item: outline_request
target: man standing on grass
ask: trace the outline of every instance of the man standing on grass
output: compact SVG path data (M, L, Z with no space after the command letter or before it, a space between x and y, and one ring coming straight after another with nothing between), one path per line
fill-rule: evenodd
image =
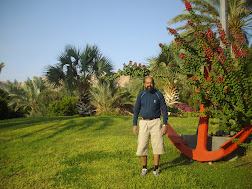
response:
M154 79L151 77L146 77L144 81L144 86L146 90L143 91L138 94L134 109L133 128L133 132L136 136L138 132L137 122L139 113L141 111L141 119L139 122L139 129L137 155L142 157L141 158L143 168L140 176L145 176L147 173L147 159L149 143L149 139L151 136L151 141L153 150L154 158L154 170L153 172L154 176L159 176L158 166L159 166L160 155L165 153L165 149L164 144L163 135L165 135L167 131L167 120L168 118L167 113L167 109L164 97L162 93L154 88ZM161 114L160 108L162 110L163 116L163 125L160 118Z

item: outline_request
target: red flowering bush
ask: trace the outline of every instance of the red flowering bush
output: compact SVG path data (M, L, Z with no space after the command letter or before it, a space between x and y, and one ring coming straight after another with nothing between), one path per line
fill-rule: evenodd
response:
M149 75L150 73L150 71L147 66L140 64L142 63L137 64L136 62L132 63L132 61L129 61L129 63L127 66L124 62L123 66L123 70L120 70L119 68L118 73L120 75L125 75L133 77L144 77Z
M51 89L45 89L40 93L38 101L35 107L34 107L36 114L36 116L47 116L48 110L48 108L53 102L58 101L62 98L62 94L58 92L50 90Z
M212 116L220 118L222 127L221 128L225 131L238 131L251 123L252 111L251 82L252 84L251 74L247 69L249 62L247 57L248 53L246 44L244 42L244 38L241 33L238 37L241 43L237 46L233 46L233 54L230 53L229 43L224 30L222 28L220 22L216 18L216 25L218 30L218 34L213 32L209 27L206 32L204 31L202 25L193 10L189 2L185 1L186 8L192 16L193 20L188 21L188 23L194 30L195 41L193 45L186 42L174 29L168 28L169 32L175 36L174 40L180 49L184 49L186 52L179 55L183 63L182 67L173 67L178 72L184 75L187 75L189 83L196 86L196 90L194 94L197 99L202 100L202 102L206 107L204 114L208 116ZM222 46L219 43L221 40Z

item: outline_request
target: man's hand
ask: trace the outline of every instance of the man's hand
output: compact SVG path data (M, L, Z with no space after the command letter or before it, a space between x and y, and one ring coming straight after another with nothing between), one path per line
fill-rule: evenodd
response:
M133 127L133 132L136 136L137 135L138 129L138 128L135 124Z
M166 134L168 129L167 126L166 124L166 126L162 126L162 134L165 135Z

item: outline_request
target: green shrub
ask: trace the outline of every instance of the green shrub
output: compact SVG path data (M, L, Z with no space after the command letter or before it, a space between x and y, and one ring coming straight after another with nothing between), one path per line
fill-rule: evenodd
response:
M75 97L65 96L67 97L63 97L61 100L57 100L53 102L52 102L48 108L48 112L47 112L49 116L70 116L78 114L78 110L76 104L78 100L79 99Z
M48 116L48 112L47 112L49 107L53 102L58 101L62 98L62 94L59 92L50 89L46 89L40 92L39 97L37 103L35 107L35 116Z
M0 95L0 117L1 121L3 119L8 119L9 115L9 110L7 101L4 97L3 99Z

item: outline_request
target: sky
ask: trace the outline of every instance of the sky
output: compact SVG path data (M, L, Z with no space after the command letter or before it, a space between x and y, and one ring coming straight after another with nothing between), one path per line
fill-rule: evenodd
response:
M173 36L168 35L166 28L169 20L182 12L184 5L181 0L0 0L0 62L4 62L5 66L0 73L0 81L12 81L16 80L22 82L34 76L43 77L45 70L48 65L55 65L59 62L58 57L65 49L66 45L72 45L78 49L83 50L87 44L92 45L97 45L102 54L111 60L113 67L113 72L123 68L123 63L129 63L130 59L131 61L148 65L148 59L157 56L160 51L159 43L169 44L173 40ZM178 25L172 25L168 27L174 28Z

